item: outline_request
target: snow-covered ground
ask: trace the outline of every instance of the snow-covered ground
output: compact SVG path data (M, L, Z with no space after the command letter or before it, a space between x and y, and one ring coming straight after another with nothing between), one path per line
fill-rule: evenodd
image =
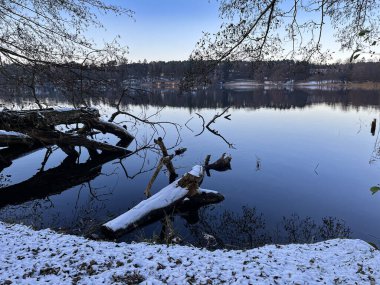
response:
M166 284L334 284L380 284L380 252L362 240L332 240L309 245L271 245L244 251L231 251L223 250L209 251L192 247L173 245L168 246L139 243L133 244L91 241L84 238L56 233L49 230L34 231L25 226L0 223L0 284Z

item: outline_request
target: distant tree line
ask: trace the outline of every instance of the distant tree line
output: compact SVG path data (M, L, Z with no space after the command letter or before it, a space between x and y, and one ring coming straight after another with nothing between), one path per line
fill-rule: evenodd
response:
M3 92L8 92L14 95L30 95L38 101L36 94L47 88L51 92L57 92L66 96L77 105L81 105L85 97L93 97L97 95L105 96L109 94L120 94L136 87L144 90L144 83L172 81L177 83L185 77L194 63L190 61L150 62L145 61L141 62L121 64L111 61L100 65L90 65L84 66L78 63L73 62L60 66L50 66L34 64L20 66L15 64L3 65L0 75L0 88ZM210 77L212 83L226 82L239 79L247 79L259 82L270 81L283 82L294 81L298 82L307 81L371 82L380 82L380 62L374 62L338 63L326 65L320 65L303 61L282 60L284 61L259 61L255 62L241 61L227 61L219 63Z
M286 81L290 80L299 81L306 81L311 80L315 81L330 80L338 81L363 82L369 81L376 82L380 82L380 62L372 62L338 63L321 65L303 61L283 60L281 61L258 61L254 62L242 61L227 61L219 63L213 72L211 78L213 82L224 82L239 79L251 79L260 82L267 81ZM192 61L168 61L170 62L158 61L149 62L145 61L115 66L113 68L116 77L122 80L130 78L145 78L158 79L162 78L176 80L180 80L184 77L191 67Z

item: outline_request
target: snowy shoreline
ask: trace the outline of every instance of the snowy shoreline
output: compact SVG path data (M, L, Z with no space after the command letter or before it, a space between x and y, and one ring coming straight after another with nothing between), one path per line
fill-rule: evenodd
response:
M361 240L338 239L312 244L270 245L250 250L222 250L210 251L193 247L174 245L157 245L142 243L131 243L133 244L93 241L80 237L56 233L50 230L35 231L24 225L11 225L0 222L0 284L139 284L209 284L372 284L378 284L380 280L380 252Z

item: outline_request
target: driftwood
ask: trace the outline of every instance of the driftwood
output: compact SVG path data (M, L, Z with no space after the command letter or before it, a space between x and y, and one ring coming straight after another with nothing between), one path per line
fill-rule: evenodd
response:
M163 159L163 163L166 167L169 172L170 175L173 176L174 179L173 180L178 176L171 161L171 159L175 156L173 155L169 156L166 146L165 146L161 137L160 137L156 140L153 141L160 147L160 148L162 152L163 158L169 157L167 159ZM173 182L172 180L171 182Z
M170 162L170 157L168 156L164 157L162 157L159 162L150 180L149 181L144 193L147 198L151 197L151 193L150 191L153 184L158 175L162 168L164 164L167 165L168 163L167 161L169 160ZM177 175L174 171L174 175L171 172L170 175L169 181L170 180L174 181ZM174 176L175 176L173 180L172 180L172 177L173 177Z
M213 170L221 172L222 171L232 170L231 169L231 163L232 157L223 153L223 154L219 159L214 162L210 164L209 163L211 156L212 155L207 155L206 160L205 158L205 163L204 167L208 177L210 174L209 170Z
M175 150L174 154L169 155L166 147L161 137L157 138L159 139L153 141L160 147L162 153L162 157L159 162L150 180L149 181L144 193L147 198L151 197L151 193L150 190L154 182L162 168L164 164L165 165L169 173L169 184L173 182L178 176L172 163L172 159L176 156L183 154L187 149L185 148L180 148L176 150Z
M130 144L134 137L124 128L113 123L107 122L99 119L100 115L98 110L93 108L81 108L79 109L51 109L37 110L13 111L6 109L0 112L0 129L5 131L0 132L0 146L8 146L18 144L25 144L32 145L39 144L46 145L57 144L67 155L76 155L75 146L84 146L92 153L97 150L110 152L125 153L126 147ZM118 137L121 141L115 146L88 139L86 136L92 134L92 128L103 133L111 133ZM82 124L85 126L75 134L71 132L60 132L54 128L59 125L70 125L73 124Z
M190 207L188 200L193 200L197 199L205 204L207 200L212 201L211 203L219 202L224 199L222 195L214 191L203 191L199 188L199 184L202 180L203 176L203 167L199 166L195 166L191 171L187 173L181 178L168 185L156 194L141 202L130 210L116 218L106 223L102 226L102 230L109 236L116 236L134 229L135 228L163 217L165 213L173 212L177 208L185 207L187 203Z

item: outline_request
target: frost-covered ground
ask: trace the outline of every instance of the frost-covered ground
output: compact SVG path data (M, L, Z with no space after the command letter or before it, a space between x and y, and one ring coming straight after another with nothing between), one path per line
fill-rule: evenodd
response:
M0 224L0 284L135 284L141 282L145 284L305 284L380 284L380 253L362 240L334 240L308 245L271 245L247 251L208 251L192 247L153 245L142 243L130 244L92 241L79 237L55 233L49 230L34 231L25 226Z

